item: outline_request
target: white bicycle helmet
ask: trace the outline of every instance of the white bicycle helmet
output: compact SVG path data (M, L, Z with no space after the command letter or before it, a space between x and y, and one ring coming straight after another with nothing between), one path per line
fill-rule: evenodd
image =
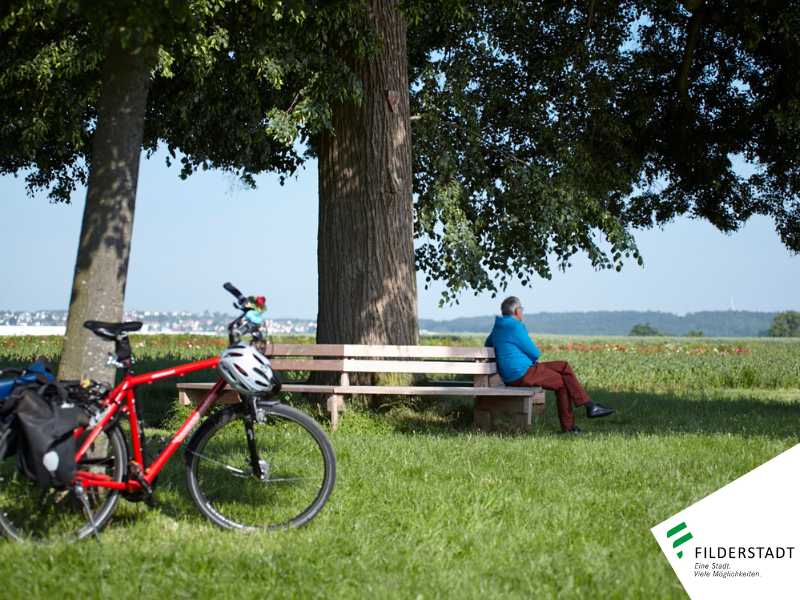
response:
M238 342L227 347L221 355L218 368L223 378L231 387L244 394L249 395L270 393L273 388L273 372L268 359L249 343L245 342Z

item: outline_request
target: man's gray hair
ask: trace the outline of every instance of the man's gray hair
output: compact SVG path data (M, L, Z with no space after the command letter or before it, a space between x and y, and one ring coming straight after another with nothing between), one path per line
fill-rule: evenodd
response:
M501 314L505 316L509 316L513 315L516 309L521 307L521 301L516 297L507 297L502 303L501 306Z

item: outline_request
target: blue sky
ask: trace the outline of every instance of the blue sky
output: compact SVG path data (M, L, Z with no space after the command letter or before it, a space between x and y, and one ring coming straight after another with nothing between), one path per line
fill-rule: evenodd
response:
M246 293L266 295L270 318L317 318L316 242L317 232L317 176L315 163L281 187L276 176L261 177L258 190L244 190L228 177L216 172L201 172L181 182L177 168L166 168L163 153L141 163L125 308L144 310L230 311L232 298L220 286L229 280ZM650 310L677 313L730 309L758 311L800 310L800 257L793 256L782 246L771 220L761 217L752 219L741 231L727 237L706 223L681 218L665 228L635 233L645 263L643 268L631 262L620 272L594 272L586 259L577 259L566 273L555 272L551 281L535 279L532 288L510 285L507 293L520 296L527 312L562 312L604 310ZM45 194L26 197L23 178L0 177L0 205L3 227L0 243L0 309L17 310L67 309L85 196L83 188L74 194L71 206L50 204ZM437 307L443 287L423 290L424 277L419 277L419 317L441 319L495 314L500 301L489 294L462 294L459 306Z

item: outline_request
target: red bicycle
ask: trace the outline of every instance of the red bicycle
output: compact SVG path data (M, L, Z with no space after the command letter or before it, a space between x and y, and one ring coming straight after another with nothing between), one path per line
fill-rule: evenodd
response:
M201 423L188 442L183 457L189 494L201 513L220 527L241 530L274 530L304 525L320 511L332 493L336 476L336 460L333 448L324 430L309 416L270 397L280 390L280 382L270 369L268 359L242 338L248 334L253 341L261 341L259 304L263 299L246 298L229 282L223 286L238 299L234 306L243 313L229 325L230 346L218 357L141 375L132 374L133 359L128 334L142 328L141 322L84 324L98 336L115 342L115 351L108 361L124 371L122 382L113 389L94 383L83 388L95 407L93 422L87 428L74 431L79 449L76 455L78 474L69 486L42 490L18 471L15 458L20 428L5 422L0 439L0 530L11 540L46 539L63 536L85 537L100 530L110 519L121 498L156 505L153 495L159 473L228 384L239 391L244 401L215 412ZM152 461L137 410L137 390L142 385L196 371L219 367L222 377ZM119 421L123 416L128 418L131 446Z

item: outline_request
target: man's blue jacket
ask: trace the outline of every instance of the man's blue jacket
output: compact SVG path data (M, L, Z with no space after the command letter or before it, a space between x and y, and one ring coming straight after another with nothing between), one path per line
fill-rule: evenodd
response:
M525 374L529 367L535 364L541 355L540 351L532 342L525 326L512 316L497 316L492 331L485 342L485 346L495 348L498 371L503 382L510 382L520 378Z

